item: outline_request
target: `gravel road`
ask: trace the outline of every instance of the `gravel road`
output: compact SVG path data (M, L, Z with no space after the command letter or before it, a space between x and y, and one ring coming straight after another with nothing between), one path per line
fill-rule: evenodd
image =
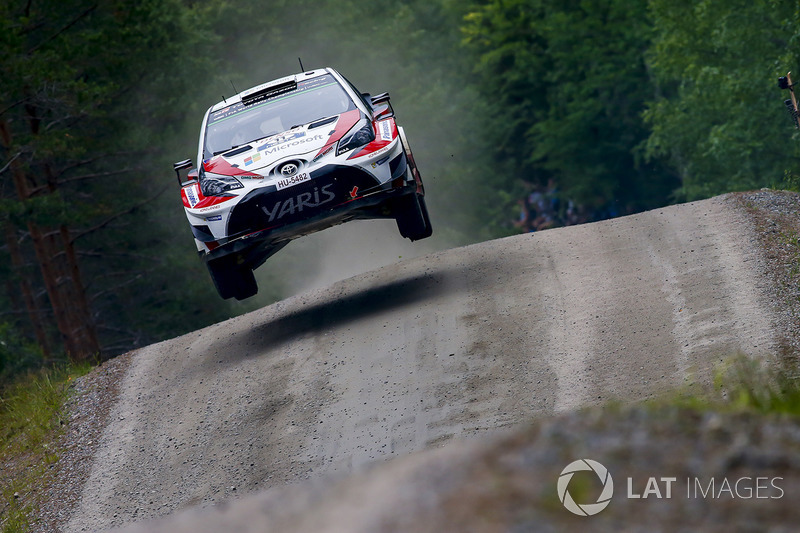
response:
M408 260L305 293L257 311L138 351L132 359L79 504L66 527L67 532L91 531L172 513L177 509L214 503L313 477L347 475L375 462L443 444L453 438L489 433L535 418L616 399L635 402L678 387L709 383L714 366L737 351L756 357L775 353L781 336L763 289L767 286L746 218L720 197L603 222L511 237Z

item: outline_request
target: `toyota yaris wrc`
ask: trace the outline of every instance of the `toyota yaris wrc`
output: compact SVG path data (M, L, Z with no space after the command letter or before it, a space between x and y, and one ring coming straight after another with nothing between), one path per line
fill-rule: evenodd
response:
M191 159L175 163L183 204L199 251L222 298L246 299L258 291L253 271L293 239L354 219L395 218L401 235L413 241L431 236L432 230L424 199L424 187L402 128L396 124L388 93L372 96L361 93L334 69L326 68L289 76L248 89L209 108L202 123L196 167L182 180L180 172L193 166Z

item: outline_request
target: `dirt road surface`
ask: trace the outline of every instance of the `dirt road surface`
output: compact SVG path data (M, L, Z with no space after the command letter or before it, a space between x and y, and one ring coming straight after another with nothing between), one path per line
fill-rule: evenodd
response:
M366 465L443 444L449 440L489 433L538 417L615 399L635 401L693 383L708 383L718 362L739 351L758 358L774 352L778 341L769 305L761 296L757 254L749 242L747 222L720 197L598 223L511 237L407 260L296 296L249 314L141 350L134 356L79 506L67 527L67 532L95 530L172 513L177 509L214 503L309 478L357 472Z

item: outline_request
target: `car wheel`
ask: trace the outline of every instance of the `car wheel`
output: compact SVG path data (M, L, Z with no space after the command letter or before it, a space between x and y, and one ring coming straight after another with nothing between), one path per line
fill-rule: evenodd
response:
M236 298L238 300L242 300L250 297L254 295L258 292L258 287L252 269L245 265L239 265L236 260L235 256L208 261L207 266L215 286L220 296L224 299Z
M432 235L432 228L424 198L423 196L416 194L410 194L400 198L397 205L396 210L395 217L400 235L413 241L424 239Z

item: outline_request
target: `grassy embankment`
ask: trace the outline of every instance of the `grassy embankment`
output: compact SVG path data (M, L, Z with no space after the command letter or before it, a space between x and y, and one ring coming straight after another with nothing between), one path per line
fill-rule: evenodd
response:
M30 527L28 518L38 505L37 495L48 482L50 467L59 460L58 451L54 449L62 426L66 423L64 406L70 393L70 384L74 378L87 373L91 368L91 364L63 366L40 371L19 379L12 385L4 389L0 398L0 473L0 532L13 533L28 531Z

